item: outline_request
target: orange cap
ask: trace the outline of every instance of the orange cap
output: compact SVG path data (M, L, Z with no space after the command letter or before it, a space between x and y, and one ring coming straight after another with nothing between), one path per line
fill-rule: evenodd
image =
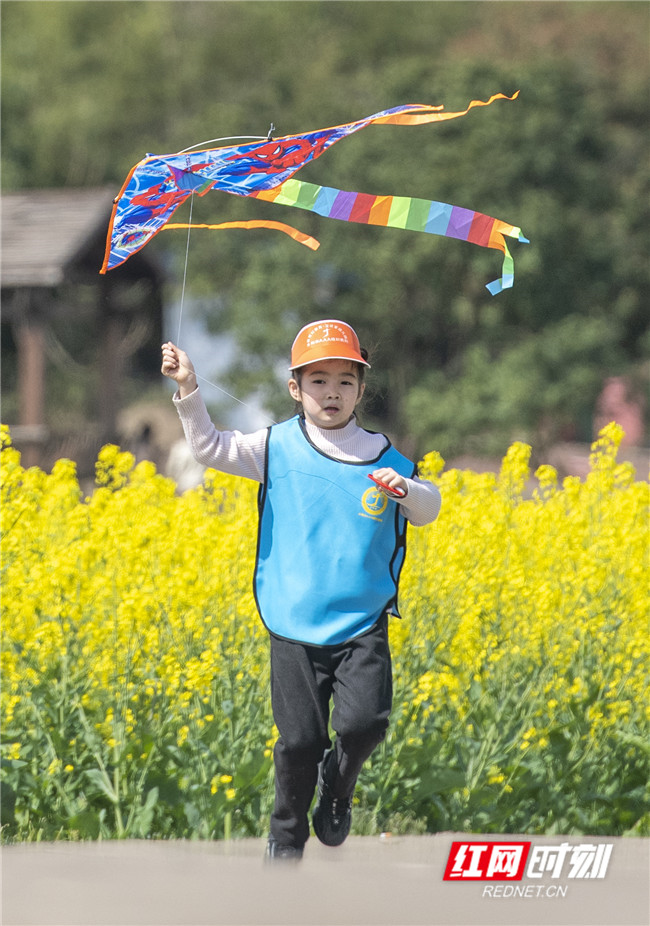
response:
M359 340L353 328L346 323L338 320L329 319L314 322L305 326L300 330L293 343L291 353L291 370L307 365L317 360L332 359L345 359L369 366L371 365L361 356Z

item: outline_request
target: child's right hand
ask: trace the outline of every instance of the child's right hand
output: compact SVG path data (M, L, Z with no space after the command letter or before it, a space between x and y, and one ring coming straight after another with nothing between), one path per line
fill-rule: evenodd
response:
M192 362L186 353L171 342L166 342L162 347L162 364L161 371L164 375L173 380L178 384L181 397L189 394L195 390L197 386L195 371Z

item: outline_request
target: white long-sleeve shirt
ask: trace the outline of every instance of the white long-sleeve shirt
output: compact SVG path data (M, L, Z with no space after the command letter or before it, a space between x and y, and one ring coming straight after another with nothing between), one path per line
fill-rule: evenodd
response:
M192 456L202 465L262 483L264 479L267 436L266 428L247 434L236 431L219 431L211 420L199 388L182 399L177 392L173 397ZM314 445L322 452L333 459L356 463L375 460L387 446L387 438L383 434L365 431L353 417L344 428L336 429L322 429L305 421L308 436ZM422 526L435 520L441 508L441 497L438 488L431 482L415 477L407 480L408 492L404 498L395 499L401 506L408 521L415 526Z

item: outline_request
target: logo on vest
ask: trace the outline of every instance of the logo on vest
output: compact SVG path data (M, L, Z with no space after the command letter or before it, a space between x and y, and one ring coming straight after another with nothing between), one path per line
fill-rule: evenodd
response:
M372 518L374 520L379 521L383 520L381 516L384 512L388 504L388 498L380 489L371 487L364 492L361 500L364 511L359 512L360 516Z

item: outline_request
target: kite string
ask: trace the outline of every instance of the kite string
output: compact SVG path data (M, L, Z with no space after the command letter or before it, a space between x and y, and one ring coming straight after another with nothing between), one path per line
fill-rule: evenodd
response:
M202 381L217 389L226 396L243 406L255 412L272 424L276 424L278 422L265 413L260 412L251 405L233 395L209 379L201 375L194 371L194 374L198 380Z
M185 297L186 284L188 265L190 240L192 223L192 217L194 198L194 191L192 191L190 202L190 208L188 224L188 230L186 246L179 313L177 338L176 342L180 347L181 329ZM253 406L231 394L226 390L209 379L199 374L194 370L194 374L198 380L202 381L218 390L229 398L238 403L251 410L258 411ZM276 421L265 414L261 415L272 424L278 423Z
M180 303L178 325L177 344L180 344L180 335L184 304L189 251L191 231L194 199L194 191L192 191L190 199L190 206L186 246Z

